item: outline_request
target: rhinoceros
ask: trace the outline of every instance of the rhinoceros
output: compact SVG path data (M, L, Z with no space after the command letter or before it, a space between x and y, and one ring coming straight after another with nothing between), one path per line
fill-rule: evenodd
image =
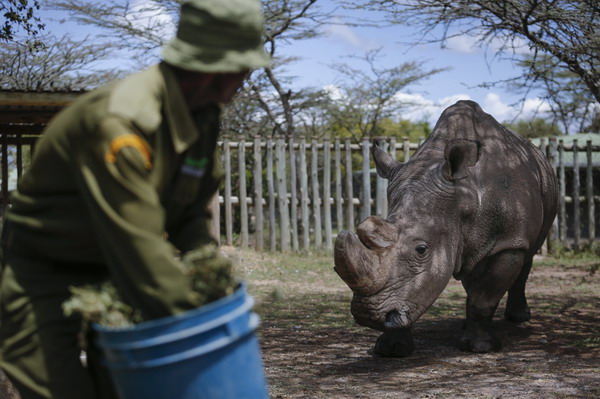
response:
M464 329L459 345L463 350L481 353L499 349L502 344L492 329L492 319L502 297L508 291L505 318L517 323L531 319L525 293L525 288L534 256L542 246L557 213L558 195L555 172L541 151L519 135L504 127L472 101L459 101L443 112L429 137L406 163L398 162L374 143L372 150L378 174L388 180L387 194L389 207L387 219L369 216L357 228L356 234L346 230L339 233L334 248L335 270L353 292L351 312L358 324L382 331L374 347L376 353L386 356L406 356L414 350L412 326L440 295L452 277L461 281L467 295Z

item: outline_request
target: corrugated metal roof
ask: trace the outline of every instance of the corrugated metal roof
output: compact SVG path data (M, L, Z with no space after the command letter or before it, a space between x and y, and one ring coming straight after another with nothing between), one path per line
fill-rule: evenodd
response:
M596 133L579 133L581 134L559 136L555 137L559 146L561 141L565 149L563 156L564 165L568 167L573 167L574 163L574 152L572 151L574 143L577 142L578 156L577 162L580 167L586 167L588 164L587 149L588 143L591 143L592 149L592 166L596 167L600 167L600 134ZM530 141L536 146L540 146L542 139L538 138L535 138ZM542 138L548 143L548 138ZM558 164L558 154L556 161Z

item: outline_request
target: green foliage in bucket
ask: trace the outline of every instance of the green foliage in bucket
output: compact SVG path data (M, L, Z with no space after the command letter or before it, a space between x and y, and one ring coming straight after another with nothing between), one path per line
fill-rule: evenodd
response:
M144 321L139 311L133 308L121 300L114 285L109 281L96 285L87 285L79 287L69 287L72 295L68 300L63 303L63 311L66 316L79 315L83 318L84 323L96 323L106 327L123 328ZM231 261L219 253L218 247L214 244L208 244L189 252L182 257L182 264L191 281L192 286L197 295L198 306L202 306L225 296L232 294L239 285L239 281L234 277Z

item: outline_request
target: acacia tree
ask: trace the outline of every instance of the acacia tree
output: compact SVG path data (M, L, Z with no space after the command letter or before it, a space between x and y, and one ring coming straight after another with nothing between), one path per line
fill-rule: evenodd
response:
M532 87L543 93L546 101L550 108L548 112L551 116L552 124L560 124L565 134L569 134L574 128L576 132L582 132L592 125L600 110L600 105L595 99L590 91L586 89L585 85L579 77L570 71L552 67L550 57L539 57L535 60L527 58L520 64L527 72L524 79L520 81L515 79L511 84L516 90L526 94Z
M497 56L506 56L527 68L525 75L519 75L505 83L518 83L529 88L543 88L549 90L555 86L551 76L566 73L576 77L581 83L575 90L584 89L596 103L600 103L600 6L597 0L554 0L550 1L530 0L372 0L360 5L353 1L345 1L348 6L366 8L386 12L394 23L420 27L420 42L438 42L445 44L450 38L468 35L476 38L479 45L494 49ZM548 92L547 98L553 102L555 108L562 106L563 99ZM523 43L528 47L527 64L523 63Z
M281 44L286 44L298 40L315 37L326 16L319 13L315 5L318 0L262 0L265 23L265 49L274 59L273 65L253 73L237 101L232 104L227 114L233 115L232 109L251 113L240 117L225 126L234 131L246 131L254 133L269 132L291 136L295 134L295 116L305 97L311 95L310 90L293 91L289 80L285 78L284 65L295 60L280 58L278 50ZM100 38L114 48L126 51L128 57L134 61L133 69L139 69L158 60L158 50L173 36L175 29L175 23L182 0L150 0L134 3L112 0L101 2L85 0L51 0L50 4L56 9L68 12L75 21L101 29ZM241 104L250 101L254 104ZM265 121L271 125L266 127Z
M366 69L358 69L342 63L331 65L340 75L341 80L330 94L329 110L331 117L331 122L337 129L351 136L354 141L359 142L364 136L373 137L381 134L382 130L381 124L384 120L396 117L400 111L414 105L398 99L397 94L409 86L425 79L445 69L439 69L423 70L423 63L407 62L391 68L381 68L376 65L381 49L368 51L361 60L368 65Z
M40 2L37 0L27 1L29 0L0 0L0 13L4 19L3 23L0 27L0 41L10 42L15 41L18 30L24 30L27 35L32 36L37 36L44 27L37 13L40 7Z
M97 59L107 57L111 50L104 45L91 43L87 40L73 40L65 36L59 38L48 36L43 39L44 46L40 48L32 48L27 45L14 42L0 44L0 88L5 89L32 90L76 90L87 89L98 86L119 76L119 71L115 69L104 69L96 65Z

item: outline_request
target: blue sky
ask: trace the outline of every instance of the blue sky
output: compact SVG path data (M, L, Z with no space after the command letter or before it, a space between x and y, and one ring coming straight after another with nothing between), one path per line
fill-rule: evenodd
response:
M405 44L414 37L415 30L398 26L376 27L354 27L347 24L353 17L375 21L382 16L362 11L350 11L338 9L332 21L336 24L325 26L319 38L293 42L280 48L282 55L298 57L298 61L288 64L285 69L294 79L292 84L294 88L310 87L330 87L335 85L338 78L329 65L336 62L356 63L349 56L362 56L369 50L381 48L380 67L389 67L409 61L424 61L424 69L451 68L409 88L408 92L398 93L398 97L420 105L398 117L415 121L428 120L433 124L444 108L461 99L470 99L478 102L484 110L502 122L531 116L533 110L545 105L535 98L526 101L524 110L511 105L519 99L514 94L501 88L483 89L475 86L484 83L514 76L518 71L510 62L498 60L492 52L473 46L474 40L468 37L453 39L445 49L438 44L411 46ZM61 24L47 19L47 31L59 35L65 32L71 32L80 38L90 33L89 29L67 22ZM318 0L323 11L334 7L333 0ZM66 16L56 12L45 11L41 16L59 19ZM142 5L147 0L133 0L132 5ZM166 35L173 34L171 28Z
M307 86L321 87L334 84L336 80L335 72L327 65L337 62L353 62L347 56L361 56L368 50L381 48L381 67L389 67L409 61L417 61L424 62L424 69L445 68L450 69L408 88L409 92L401 93L402 97L422 105L403 115L406 119L435 121L443 109L459 99L470 99L479 103L485 111L492 114L499 121L509 121L515 118L529 118L534 110L545 109L545 104L535 97L527 100L523 108L514 105L520 98L508 90L501 88L485 89L477 87L480 83L496 81L516 76L519 72L509 61L503 61L494 56L493 50L486 50L475 46L475 40L470 37L461 37L451 40L445 48L438 44L411 46L405 43L414 41L416 29L399 26L374 27L355 27L345 24L353 18L376 20L382 16L364 11L354 11L340 10L341 16L335 19L336 24L323 29L323 35L318 38L294 43L283 50L286 55L299 57L301 59L287 67L291 75L295 76L298 87ZM320 4L326 9L333 6L331 0L321 0Z

